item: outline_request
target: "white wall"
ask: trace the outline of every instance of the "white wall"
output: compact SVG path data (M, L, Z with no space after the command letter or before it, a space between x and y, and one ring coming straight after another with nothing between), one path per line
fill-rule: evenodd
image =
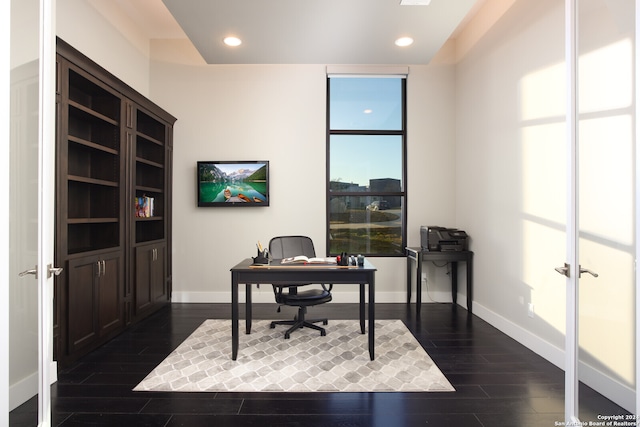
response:
M536 205L552 205L556 210L545 219L564 228L565 210L564 85L563 64L564 56L563 9L561 3L548 8L550 2L544 1L542 7L522 12L515 6L458 65L457 72L457 213L461 224L472 236L475 254L475 300L481 305L543 337L558 347L564 347L563 330L556 334L543 330L542 325L528 321L526 306L531 299L528 275L530 270L538 271L540 280L555 281L557 285L550 291L548 303L556 313L564 314L564 288L561 276L554 276L553 265L565 261L564 236L545 235L546 245L530 252L523 225L531 213L527 208L527 198L537 195ZM526 142L527 120L523 115L523 82L533 73L544 70L560 79L560 87L549 84L538 87L546 109L553 113L543 119L554 125L538 138L545 150L537 163L528 163ZM525 182L530 174L539 179L534 195Z
M122 35L121 31L108 22L87 0L56 0L57 16L57 35L62 39L103 67L145 96L149 97L149 66L148 52L137 38L134 44ZM122 28L130 29L129 22L124 22Z
M229 301L230 268L243 258L253 256L258 239L265 245L272 236L287 234L306 234L313 238L318 253L325 254L326 82L325 65L265 65L215 66L182 59L186 47L175 41L155 41L152 48L153 58L151 84L153 97L178 118L174 131L173 224L173 301ZM453 224L454 134L453 129L453 70L450 65L411 67L408 81L409 173L409 244L419 245L419 225L437 222ZM270 160L271 178L271 205L266 208L246 209L196 208L195 169L197 160L253 160ZM377 258L372 261L378 267L377 284L377 301L405 301L405 258ZM355 287L336 290L336 301L357 301ZM256 301L273 301L272 290L264 288L255 297ZM440 288L449 292L448 280L442 271Z

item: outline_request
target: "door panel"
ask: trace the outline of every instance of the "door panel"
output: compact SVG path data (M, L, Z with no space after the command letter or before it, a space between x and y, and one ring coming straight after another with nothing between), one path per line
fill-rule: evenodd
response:
M50 273L53 257L53 215L55 124L55 67L53 57L55 50L53 25L54 15L52 2L45 0L10 0L10 71L11 75L10 144L3 146L1 167L9 171L8 203L9 267L7 272L9 293L9 337L8 383L3 382L3 395L9 395L9 411L37 396L37 406L28 405L29 425L50 426L50 383L56 379L52 356L52 297L53 279Z
M579 221L579 262L582 267L597 273L598 277L583 273L579 281L579 362L578 366L579 378L588 385L594 387L598 384L597 377L602 374L631 389L635 389L635 341L634 246L634 188L633 105L633 24L634 6L632 1L589 0L580 2L578 7L579 101L578 155L579 169L578 179L579 193L578 215ZM589 408L584 405L588 391L583 389L579 394L580 414L584 421L597 420L597 408ZM604 394L615 396L615 390L603 390Z
M567 5L572 5L575 16L575 93L570 95L576 101L575 111L569 115L569 128L575 129L575 144L571 151L569 189L576 196L568 205L567 242L570 271L567 298L567 421L596 422L599 415L610 413L608 408L592 406L591 388L630 410L633 406L633 391L636 387L635 376L635 267L634 216L636 201L634 193L635 165L634 131L635 109L633 104L634 16L633 0L567 0ZM575 367L575 377L571 380L572 366Z

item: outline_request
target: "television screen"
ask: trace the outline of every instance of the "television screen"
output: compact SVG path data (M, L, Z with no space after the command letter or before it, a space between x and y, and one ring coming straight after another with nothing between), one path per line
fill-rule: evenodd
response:
M229 206L269 206L269 161L197 161L197 179L198 207Z

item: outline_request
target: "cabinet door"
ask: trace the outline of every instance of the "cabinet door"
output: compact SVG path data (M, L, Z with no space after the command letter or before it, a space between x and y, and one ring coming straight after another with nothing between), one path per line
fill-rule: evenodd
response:
M155 302L160 302L166 298L167 292L166 275L165 271L166 243L138 246L136 249L136 274L135 301L136 315L152 308Z
M121 292L124 274L121 252L91 256L70 260L68 274L68 352L72 353L79 349L89 346L100 338L122 326L122 315Z
M97 300L96 287L96 283L98 279L98 273L100 257L94 256L70 260L68 268L68 349L68 353L72 353L91 344L96 338L97 313L94 309Z
M167 297L167 283L165 270L166 262L165 263L166 255L166 245L157 245L155 248L155 259L152 263L151 268L151 296L153 302L159 302L166 301Z
M117 253L102 257L101 261L101 273L97 282L98 306L98 327L99 335L103 336L123 325L122 299L121 295L123 283L124 272L121 254Z
M136 247L135 270L135 309L136 315L149 308L152 302L150 283L151 269L151 265L153 257L153 246L148 245Z

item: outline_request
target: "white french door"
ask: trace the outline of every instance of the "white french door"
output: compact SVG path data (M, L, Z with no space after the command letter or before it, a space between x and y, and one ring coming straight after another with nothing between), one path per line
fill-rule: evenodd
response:
M636 405L632 397L636 388L636 303L635 280L637 199L635 195L636 166L635 127L636 116L634 94L635 7L634 0L566 0L567 104L568 173L567 178L568 201L567 210L567 253L565 266L557 269L567 274L565 421L570 425L600 420L599 416L612 415L608 409L585 404L592 388L630 410Z
M7 283L2 297L7 301L8 324L7 355L2 357L3 372L7 372L8 381L2 383L3 419L9 419L9 412L37 394L38 408L37 420L31 420L39 426L51 426L50 384L52 379L52 357L53 267L54 229L55 70L55 0L10 0L9 38L9 83L10 103L7 127L9 131L9 144L2 144L0 168L5 176L5 211L2 244L8 246L8 263L4 278Z

